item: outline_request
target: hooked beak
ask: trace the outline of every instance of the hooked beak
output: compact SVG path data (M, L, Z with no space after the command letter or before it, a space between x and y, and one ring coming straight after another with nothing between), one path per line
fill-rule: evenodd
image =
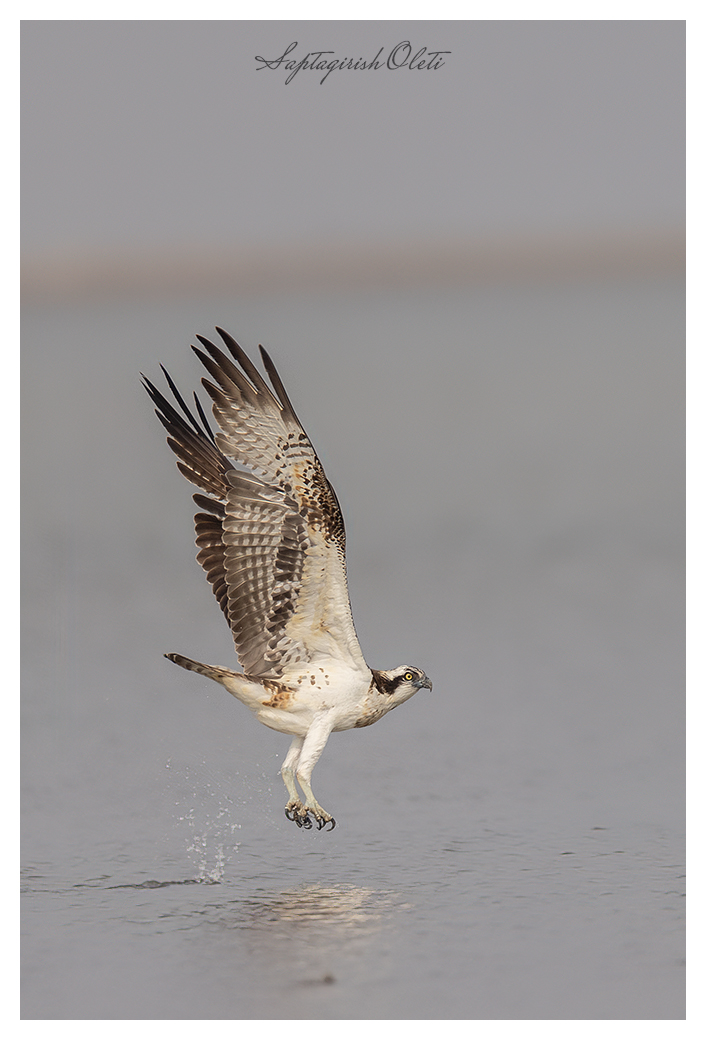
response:
M418 689L423 688L427 688L431 691L433 689L433 685L430 679L426 675L421 680L416 680L415 684Z

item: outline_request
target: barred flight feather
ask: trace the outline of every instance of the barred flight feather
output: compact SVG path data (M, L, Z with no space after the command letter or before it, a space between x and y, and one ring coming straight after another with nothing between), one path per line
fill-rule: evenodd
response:
M358 667L365 667L351 619L345 572L345 533L339 503L267 353L261 348L263 361L274 388L274 393L234 339L222 330L217 330L233 359L203 335L197 338L204 349L192 348L211 378L201 380L211 400L218 429L212 432L196 394L196 415L186 404L168 373L162 369L181 413L146 379L146 383L181 473L206 494L193 496L201 511L195 517L198 560L229 623L241 664L246 673L277 678L291 661L313 661L321 651L321 633L334 626L344 637L343 653ZM304 625L300 616L295 634L289 622L304 603L309 614ZM323 581L326 587L315 594L312 585ZM324 568L319 556L331 557ZM314 617L315 606L323 615Z

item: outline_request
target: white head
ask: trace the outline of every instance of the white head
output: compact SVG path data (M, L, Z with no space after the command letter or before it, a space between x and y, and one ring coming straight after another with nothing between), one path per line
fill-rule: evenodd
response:
M432 690L432 683L423 671L415 666L402 665L394 669L382 671L372 670L375 684L381 694L388 696L397 704L401 703L413 696L422 687Z

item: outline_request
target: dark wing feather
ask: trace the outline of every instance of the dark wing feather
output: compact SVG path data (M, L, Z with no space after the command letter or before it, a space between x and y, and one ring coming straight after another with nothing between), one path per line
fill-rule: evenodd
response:
M366 669L352 622L346 582L344 525L338 500L298 419L270 357L260 348L275 394L230 334L217 329L231 356L202 336L197 337L204 350L193 348L214 382L201 380L211 399L218 430L213 434L195 394L198 420L185 403L168 374L164 372L181 413L149 381L145 380L181 472L211 497L198 494L193 497L202 511L195 516L199 561L229 622L243 670L249 674L275 678L320 658L338 658L352 667Z

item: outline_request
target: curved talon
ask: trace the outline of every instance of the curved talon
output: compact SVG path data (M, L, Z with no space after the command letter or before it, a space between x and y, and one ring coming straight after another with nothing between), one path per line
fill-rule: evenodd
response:
M290 803L284 808L285 815L288 820L295 823L301 829L312 829L314 820L316 822L318 832L324 829L333 830L336 824L335 820L331 817L321 816L317 813L313 813L313 819L309 814L314 810L309 810L300 804Z
M327 829L327 824L330 824L327 831L331 832L334 828L336 826L336 822L334 818L329 818L316 816L318 826L318 830Z

